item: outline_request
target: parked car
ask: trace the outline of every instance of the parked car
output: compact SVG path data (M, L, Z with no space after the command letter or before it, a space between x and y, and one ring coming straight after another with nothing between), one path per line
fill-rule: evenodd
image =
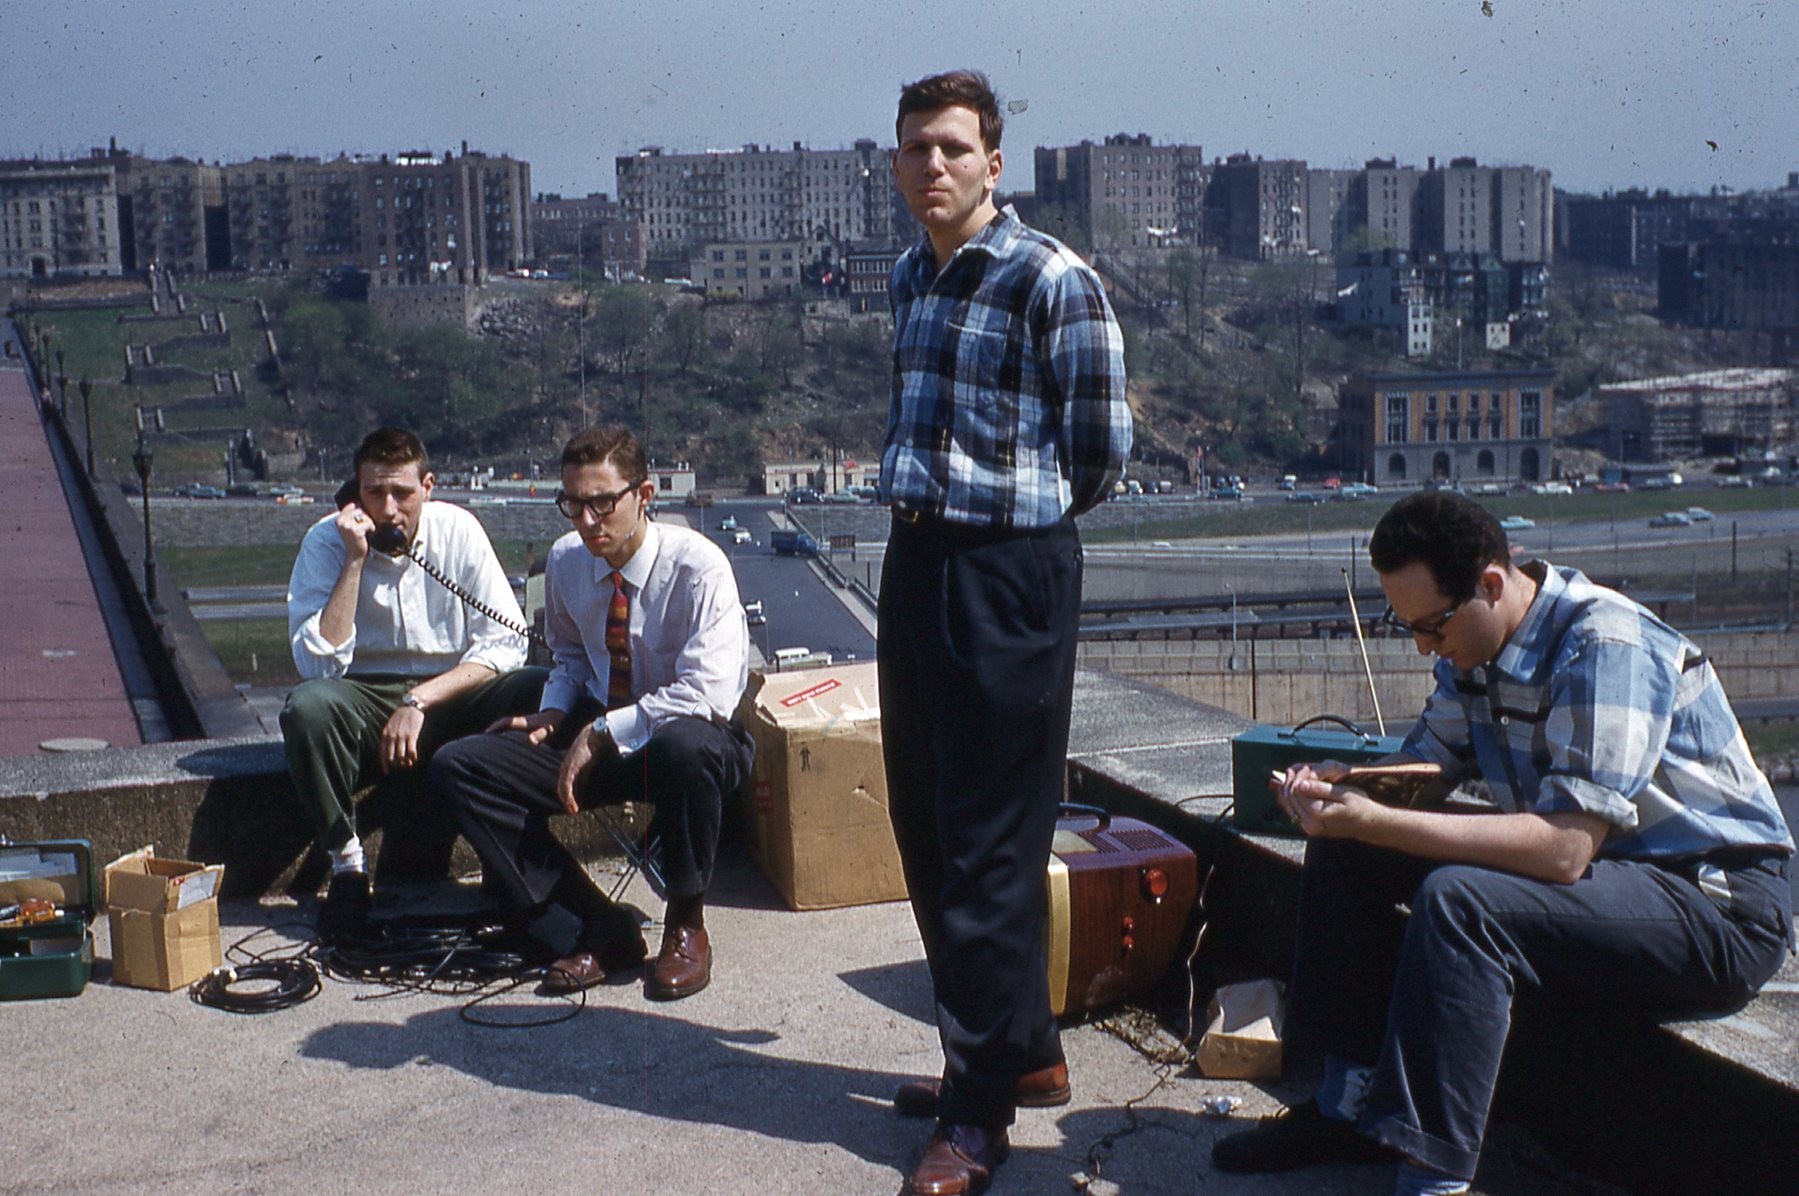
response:
M766 623L766 616L762 600L757 600L745 604L745 612L747 621L750 626L759 626Z
M788 492L787 501L794 505L818 504L822 502L822 495L816 489L809 487L796 487Z
M739 526L737 519L733 516L728 516L718 524L719 531L737 531Z
M1377 486L1364 483L1345 483L1340 486L1336 497L1345 501L1359 501L1366 498L1378 495L1379 491Z
M749 529L738 527L731 534L733 543L740 544L749 543L753 543L753 536Z
M1514 514L1506 516L1499 521L1501 528L1506 531L1532 530L1536 526L1533 519Z
M1686 511L1669 511L1650 519L1647 525L1653 528L1684 527L1692 526L1693 521Z
M281 483L269 487L268 493L278 498L285 496L298 497L304 494L304 488L294 483Z
M205 484L195 484L188 487L185 492L187 497L198 499L222 499L226 497L226 492L218 487Z
M1692 522L1696 523L1713 521L1714 514L1704 507L1694 506L1686 509L1685 513Z
M1310 505L1319 505L1324 501L1324 497L1317 493L1309 491L1295 491L1286 495L1285 501L1289 503L1296 503Z
M1243 492L1240 485L1228 483L1215 488L1210 492L1209 497L1215 500L1242 500Z

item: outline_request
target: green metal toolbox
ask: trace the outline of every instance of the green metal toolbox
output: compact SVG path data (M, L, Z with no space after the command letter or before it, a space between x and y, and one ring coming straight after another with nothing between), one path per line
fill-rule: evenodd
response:
M0 918L0 1000L74 996L82 992L91 978L95 955L91 923L98 904L98 890L90 842L83 840L11 842L0 836L0 912L35 898L53 903L54 915L43 921L19 922L16 911L10 918Z
M1338 728L1311 725L1321 720L1311 720L1293 728L1258 726L1232 739L1233 823L1241 829L1264 834L1298 834L1276 804L1269 785L1271 771L1283 770L1290 765L1332 759L1351 765L1365 764L1397 752L1403 739L1366 733L1343 721Z

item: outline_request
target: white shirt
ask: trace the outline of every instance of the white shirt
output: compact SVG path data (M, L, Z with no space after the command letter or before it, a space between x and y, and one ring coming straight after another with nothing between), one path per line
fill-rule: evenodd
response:
M649 523L643 543L622 569L630 602L629 633L634 704L606 712L603 721L622 754L644 747L660 724L682 715L726 723L734 716L748 679L748 630L734 575L726 555L703 534L687 528ZM612 565L589 552L577 533L569 532L551 547L546 567L545 632L555 663L542 695L541 709L570 710L583 693L604 705L608 691L611 657L605 643L606 614L613 595Z
M319 631L322 613L347 557L332 514L322 518L305 535L289 582L288 599L290 642L297 670L303 679L382 673L428 679L465 662L479 663L501 673L524 663L526 639L473 609L408 558L370 551L363 568L352 634L343 644L332 646ZM444 502L430 501L422 506L415 544L418 553L483 604L521 627L525 621L483 527L471 513Z

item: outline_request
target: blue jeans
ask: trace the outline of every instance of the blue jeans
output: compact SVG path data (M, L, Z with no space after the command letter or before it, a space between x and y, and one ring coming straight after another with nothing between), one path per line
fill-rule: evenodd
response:
M1723 861L1732 890L1727 909L1706 896L1681 865L1598 858L1578 882L1565 886L1475 866L1436 863L1347 841L1313 840L1307 848L1288 1022L1324 1053L1374 1070L1359 1125L1363 1132L1433 1169L1466 1179L1474 1174L1517 991L1534 990L1550 1001L1591 1010L1596 1018L1659 1018L1726 1011L1744 1004L1783 963L1792 935L1786 856L1745 853ZM1394 908L1403 902L1412 912L1403 920Z

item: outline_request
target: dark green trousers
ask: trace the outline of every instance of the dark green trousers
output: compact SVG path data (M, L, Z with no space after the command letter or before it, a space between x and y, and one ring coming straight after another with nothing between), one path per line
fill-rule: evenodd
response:
M320 846L333 852L344 847L355 832L354 793L380 779L379 748L381 731L406 692L422 679L378 675L307 680L291 690L279 719L294 793L313 826ZM457 737L480 732L500 717L536 712L548 671L539 667L522 667L497 676L426 711L420 738L419 776L434 750Z

